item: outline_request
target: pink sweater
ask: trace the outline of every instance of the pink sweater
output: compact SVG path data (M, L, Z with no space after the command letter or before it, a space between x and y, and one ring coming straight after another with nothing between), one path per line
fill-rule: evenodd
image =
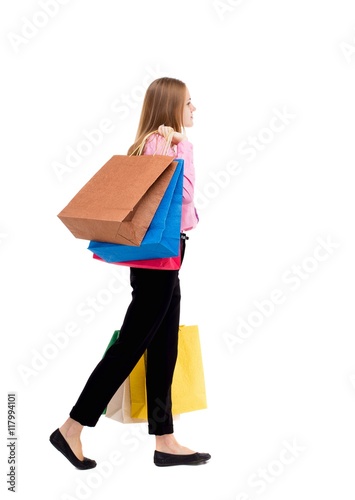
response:
M195 228L199 220L197 212L194 205L194 193L195 173L193 161L193 146L187 139L167 149L166 155L185 160L184 161L183 197L181 231L187 231ZM164 137L159 134L154 134L148 138L144 148L143 154L149 155L158 154L162 154L166 143Z

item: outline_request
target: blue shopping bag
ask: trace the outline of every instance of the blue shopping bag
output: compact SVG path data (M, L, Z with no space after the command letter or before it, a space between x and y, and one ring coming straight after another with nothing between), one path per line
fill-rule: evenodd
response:
M175 159L177 165L175 171L148 229L143 240L139 246L132 246L94 241L90 241L88 248L92 252L106 262L112 263L117 262L125 262L133 260L152 259L179 256L180 240L182 205L183 173L184 159Z

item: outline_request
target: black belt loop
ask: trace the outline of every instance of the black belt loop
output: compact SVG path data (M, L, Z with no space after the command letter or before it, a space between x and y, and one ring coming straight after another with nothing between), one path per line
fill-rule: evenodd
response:
M186 240L190 239L189 238L185 233L181 232L180 235L181 239Z

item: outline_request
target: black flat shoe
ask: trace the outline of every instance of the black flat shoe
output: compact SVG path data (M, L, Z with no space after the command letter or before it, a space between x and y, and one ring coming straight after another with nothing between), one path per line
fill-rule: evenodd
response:
M84 460L79 460L75 455L71 449L69 445L59 430L58 429L52 433L49 439L53 446L59 451L70 461L72 465L81 470L84 470L93 468L97 465L96 461L84 457Z
M205 463L211 458L211 455L207 453L196 453L184 455L172 454L156 451L154 453L154 464L157 466L164 466L187 465L197 465Z

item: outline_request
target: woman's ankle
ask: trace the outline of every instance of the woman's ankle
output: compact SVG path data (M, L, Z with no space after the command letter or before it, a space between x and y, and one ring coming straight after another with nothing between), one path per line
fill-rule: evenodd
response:
M81 434L83 427L80 423L76 421L69 417L59 429L61 433L62 433L64 437L70 437Z
M189 454L195 452L179 444L173 434L166 434L161 436L156 436L156 451L167 453L176 454Z

